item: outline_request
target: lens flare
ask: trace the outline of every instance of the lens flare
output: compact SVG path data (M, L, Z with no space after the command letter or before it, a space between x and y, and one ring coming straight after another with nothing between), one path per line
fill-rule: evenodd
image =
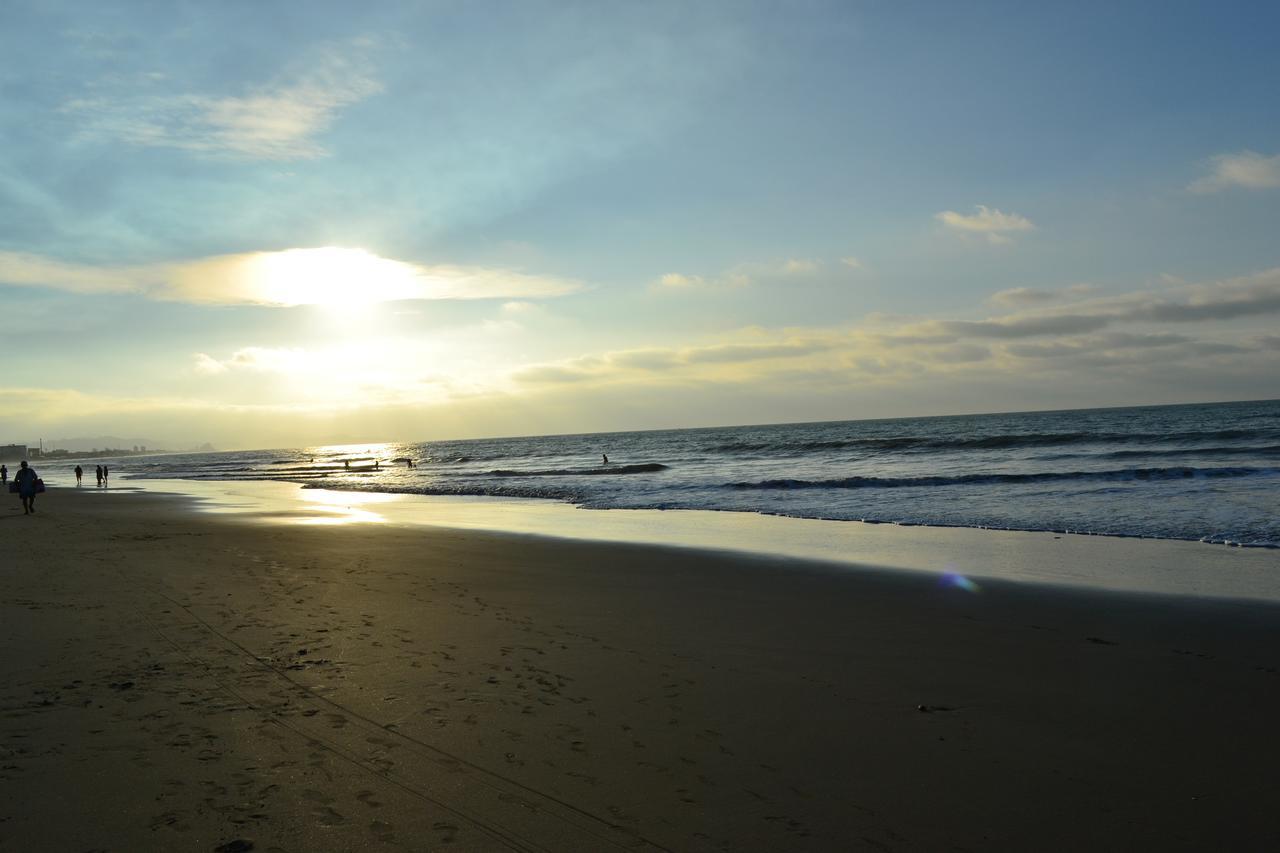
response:
M942 585L950 587L958 588L970 593L976 593L980 592L980 586L976 583L958 572L952 571L947 571L942 578Z

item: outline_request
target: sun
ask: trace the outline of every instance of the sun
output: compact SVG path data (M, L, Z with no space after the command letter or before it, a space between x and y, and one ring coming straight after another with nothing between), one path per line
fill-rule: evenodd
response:
M424 287L421 271L413 265L384 258L360 248L320 247L258 253L247 260L250 285L258 298L265 302L284 306L313 305L342 310L362 307L376 303L421 297Z

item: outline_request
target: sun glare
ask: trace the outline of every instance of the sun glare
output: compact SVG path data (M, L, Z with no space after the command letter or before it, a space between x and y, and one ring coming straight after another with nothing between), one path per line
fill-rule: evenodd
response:
M315 305L338 309L356 308L376 303L417 297L423 290L419 272L413 265L383 258L363 249L324 247L287 250L256 255L247 262L253 289L260 298L279 305Z

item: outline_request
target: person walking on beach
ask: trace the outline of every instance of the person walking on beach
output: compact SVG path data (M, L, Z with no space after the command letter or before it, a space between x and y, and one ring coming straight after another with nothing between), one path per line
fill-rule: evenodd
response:
M29 467L27 461L23 460L20 464L20 469L15 475L15 482L18 487L18 492L22 502L25 514L31 514L35 512L34 501L37 490L38 477L34 469Z
M97 465L95 470L96 478L98 487L101 487L103 483L103 469L101 465Z
M107 485L108 480L109 476L109 470L108 466L104 465L102 466L103 482L104 486Z
M76 483L78 487L82 484L83 469L80 465L76 465L74 469L76 479Z
M4 485L7 484L8 468L0 463L0 485Z

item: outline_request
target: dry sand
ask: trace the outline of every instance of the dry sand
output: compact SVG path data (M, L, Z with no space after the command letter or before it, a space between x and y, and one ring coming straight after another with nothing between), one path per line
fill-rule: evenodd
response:
M31 518L0 502L0 721L0 848L6 851L707 850L1260 850L1280 848L1276 775L1280 764L1280 607L1261 603L1141 597L989 582L974 594L924 575L631 545L612 545L392 525L298 526L198 514L176 498L50 491Z

